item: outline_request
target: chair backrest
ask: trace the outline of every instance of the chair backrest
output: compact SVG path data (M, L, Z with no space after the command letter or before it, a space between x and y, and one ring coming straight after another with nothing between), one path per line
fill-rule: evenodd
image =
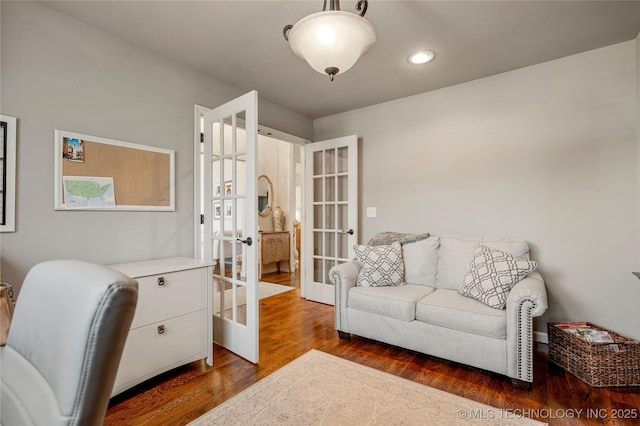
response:
M32 268L25 279L18 298L7 341L7 346L0 348L0 422L5 425L102 425L125 342L135 310L138 292L136 281L104 266L75 260L57 260L40 263Z

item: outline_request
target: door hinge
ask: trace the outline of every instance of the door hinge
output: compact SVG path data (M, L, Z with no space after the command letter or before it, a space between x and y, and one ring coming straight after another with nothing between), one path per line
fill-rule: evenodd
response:
M203 143L204 143L204 134L205 133L201 132L200 137L200 142Z
M200 217L200 224L204 224L205 223L204 220L204 214L201 214Z

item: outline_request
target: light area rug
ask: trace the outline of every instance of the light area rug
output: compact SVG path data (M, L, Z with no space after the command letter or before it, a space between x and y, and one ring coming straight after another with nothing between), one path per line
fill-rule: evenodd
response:
M277 424L302 425L359 425L368 424L391 425L456 425L460 424L505 425L539 425L544 424L525 417L509 418L508 413L502 415L502 410L442 391L331 355L315 350L311 350L192 422L191 426L226 425L273 425Z
M261 300L285 292L295 289L294 287L259 281L258 284L258 299ZM232 305L232 289L227 289L224 293L224 310L226 311L231 309ZM246 292L244 288L237 287L237 305L242 306L246 304ZM213 307L216 314L220 314L220 293L214 291Z

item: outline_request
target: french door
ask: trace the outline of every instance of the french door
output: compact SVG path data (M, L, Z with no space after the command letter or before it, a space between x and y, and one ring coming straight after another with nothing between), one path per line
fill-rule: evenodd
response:
M358 242L358 160L357 136L353 135L314 143L305 146L305 230L305 244L303 262L303 271L305 275L303 296L308 299L331 305L335 305L335 289L329 279L329 271L334 266L349 261L355 257L353 246Z
M258 363L258 329L257 260L256 240L257 232L256 160L258 95L255 90L203 114L204 140L203 181L204 226L201 245L204 258L215 262L213 282L213 333L215 342L253 363Z

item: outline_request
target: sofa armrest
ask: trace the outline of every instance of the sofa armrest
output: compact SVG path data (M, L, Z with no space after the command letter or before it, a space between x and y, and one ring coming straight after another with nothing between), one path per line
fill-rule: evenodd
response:
M544 281L541 275L537 272L533 272L516 284L509 293L506 304L508 311L510 306L513 307L517 307L525 301L530 301L532 305L530 313L532 317L538 317L545 313L548 307L546 289Z
M349 290L356 285L357 279L361 266L358 261L354 260L349 262L338 265L332 268L329 272L329 278L331 282L335 287L335 298L334 321L335 329L340 331L349 332L346 313L348 296Z
M507 346L508 376L527 382L533 382L533 318L542 315L548 307L546 290L543 278L538 272L534 272L513 286L507 298L506 308L507 324Z

